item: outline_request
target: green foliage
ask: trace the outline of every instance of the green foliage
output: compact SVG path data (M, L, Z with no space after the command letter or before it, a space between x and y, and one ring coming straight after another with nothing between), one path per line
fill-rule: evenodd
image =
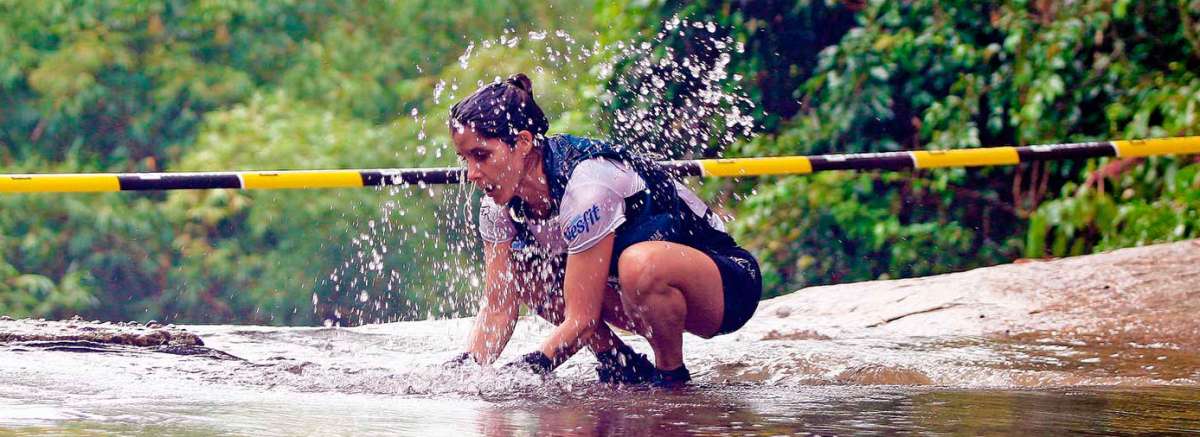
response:
M758 115L760 134L755 140L733 144L732 155L753 156L955 148L1196 134L1197 76L1200 66L1200 1L1113 2L1094 0L1075 2L982 2L950 1L872 2L843 1L751 4L725 1L637 5L629 1L606 9L646 15L641 20L619 19L617 23L656 23L678 13L691 20L720 22L749 47L730 67L744 72L757 107L764 108L784 97L799 105L794 113L779 109ZM768 265L768 294L780 294L804 285L935 273L1003 262L1024 254L1039 256L1045 241L1053 241L1052 253L1064 254L1194 236L1195 185L1184 180L1192 167L1169 157L1152 161L1176 171L1138 169L1139 183L1117 182L1120 199L1097 198L1094 193L1071 197L1074 187L1094 170L1088 163L1072 161L1001 168L786 177L754 183L725 182L712 195L737 198L735 232ZM782 23L831 22L846 11L855 11L857 26L778 38L762 27ZM775 87L783 64L796 87ZM768 8L774 20L763 21L757 14ZM656 47L680 45L673 41L652 41ZM1041 203L1061 191L1067 198Z
M448 255L435 250L434 240L456 237L453 230L437 230L427 218L439 214L427 193L407 189L403 217L396 210L381 211L379 207L387 193L368 190L337 190L329 191L228 191L170 192L162 206L171 223L184 224L173 245L181 257L178 267L172 271L157 311L191 319L228 319L294 323L308 321L312 314L292 311L318 303L318 319L385 320L398 316L425 316L429 298L418 295L449 282L444 273L425 264ZM284 92L256 96L246 104L210 114L198 134L196 147L180 161L179 170L199 170L213 168L345 168L368 161L382 167L430 166L430 159L397 159L392 139L415 136L408 124L379 127L289 98ZM359 264L360 250L391 248L378 269ZM356 303L364 293L390 303L386 312ZM390 223L392 232L363 236L377 221ZM433 239L417 239L413 228L436 235ZM386 281L393 271L405 278L404 284ZM340 264L357 270L341 273ZM368 285L349 285L356 278ZM322 280L332 274L340 279Z
M249 0L210 2L111 1L4 2L0 21L0 161L5 173L60 173L90 171L157 171L392 167L450 165L444 114L451 100L474 88L476 82L546 64L527 55L552 44L483 47L481 41L567 25L588 45L588 5L574 2L480 1L450 4L432 0L405 2L264 2ZM0 197L0 314L60 317L78 313L90 318L287 324L356 323L457 314L472 305L471 271L478 263L468 191L410 189L267 192L223 191L93 195L11 195ZM572 106L590 65L564 65L569 81L538 82L539 97L558 108ZM556 127L579 130L587 118L566 110ZM461 68L458 59L471 44L479 44L470 72Z
M681 154L752 156L951 148L1197 134L1200 83L1200 0L1031 2L801 0L794 2L675 1L541 2L506 0L458 2L262 1L53 0L36 2L0 1L0 161L4 173L395 167L452 164L444 119L449 105L482 83L517 72L529 73L556 132L626 134L614 111L643 108L642 87L689 60L710 66L728 62L727 92L744 94L757 137L733 142L715 133L740 122L721 110L709 113L688 106L704 88L686 76L657 88L654 105L679 111L628 142L675 143ZM474 199L468 190L409 187L390 190L230 191L0 196L0 313L25 316L287 324L354 323L459 314L477 297L478 253L472 228ZM938 273L1008 261L1018 256L1058 256L1200 236L1200 164L1182 157L1027 164L1019 167L880 173L842 173L709 183L705 192L726 201L737 238L761 257L770 295L806 285ZM664 33L676 15L692 23ZM556 29L567 29L576 40L562 41Z
M599 111L598 120L613 135L630 144L652 144L654 152L671 157L689 156L716 157L730 146L735 136L720 133L737 130L743 122L734 117L744 111L751 116L758 131L775 132L782 121L794 116L800 110L799 91L817 64L817 54L824 48L837 42L854 24L854 11L837 3L821 1L775 2L734 2L705 0L690 2L603 2L597 8L597 19L608 25L609 31L601 41L619 43L630 34L638 34L644 42L635 46L651 48L622 54L615 61L614 70L607 86L613 101ZM709 93L707 81L693 73L726 70L731 93L747 97L755 105L726 105L706 114L696 97ZM621 128L629 122L613 117L611 113L632 108L650 112L658 126L654 129L631 130ZM658 88L658 94L647 100L644 88ZM690 18L691 22L680 23L679 17ZM666 79L666 85L655 86L660 79Z
M1064 186L1063 197L1045 203L1031 216L1024 253L1029 257L1076 255L1125 247L1200 237L1200 164L1183 165L1176 159L1150 158L1151 162L1139 166L1110 180L1111 188L1102 181L1099 190L1093 184L1078 188L1074 183Z

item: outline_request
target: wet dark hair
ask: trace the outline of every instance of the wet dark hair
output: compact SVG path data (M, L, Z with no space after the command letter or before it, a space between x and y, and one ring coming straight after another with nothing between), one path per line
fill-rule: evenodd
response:
M518 73L501 82L490 83L451 107L450 124L452 129L467 127L472 129L484 138L497 138L511 145L515 145L517 135L520 131L527 130L537 138L543 137L548 129L548 121L542 110L535 101L532 92L532 81L524 74Z

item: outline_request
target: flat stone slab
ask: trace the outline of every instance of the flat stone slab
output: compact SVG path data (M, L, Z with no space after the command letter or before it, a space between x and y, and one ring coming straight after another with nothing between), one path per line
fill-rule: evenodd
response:
M134 322L115 322L85 321L77 317L69 320L59 321L50 321L43 319L24 319L14 320L8 317L0 317L0 343L55 342L71 342L82 341L94 343L143 347L166 346L204 346L203 341L196 335L171 325L164 326L153 322L145 324Z
M160 352L178 355L197 356L227 360L241 360L239 358L221 351L205 347L200 337L183 328L155 323L85 321L77 316L69 320L53 321L42 319L23 319L15 320L6 316L0 316L0 345L11 350L34 349L67 352Z
M1093 337L1117 338L1143 343L1167 342L1186 348L1200 348L1200 247L1200 239L1052 260L1022 260L1015 263L926 277L812 287L762 302L755 316L742 332L760 333L763 339L786 338L801 333L808 336L855 337L1013 336L1033 332L1054 332Z

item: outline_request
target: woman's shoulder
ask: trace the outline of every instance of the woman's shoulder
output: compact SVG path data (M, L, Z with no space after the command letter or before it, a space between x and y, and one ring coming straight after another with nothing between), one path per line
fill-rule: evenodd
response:
M483 196L480 202L479 214L481 219L494 223L506 221L510 221L507 210L507 206L498 204L494 200L487 196Z
M567 193L589 187L603 187L626 197L644 188L645 184L641 177L625 162L605 157L595 157L580 162L576 167L568 180L566 187Z

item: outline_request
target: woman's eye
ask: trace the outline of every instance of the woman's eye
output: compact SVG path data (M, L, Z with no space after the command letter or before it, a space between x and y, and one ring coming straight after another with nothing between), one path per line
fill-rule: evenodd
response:
M473 157L479 161L483 161L487 159L489 155L485 152L473 152Z

